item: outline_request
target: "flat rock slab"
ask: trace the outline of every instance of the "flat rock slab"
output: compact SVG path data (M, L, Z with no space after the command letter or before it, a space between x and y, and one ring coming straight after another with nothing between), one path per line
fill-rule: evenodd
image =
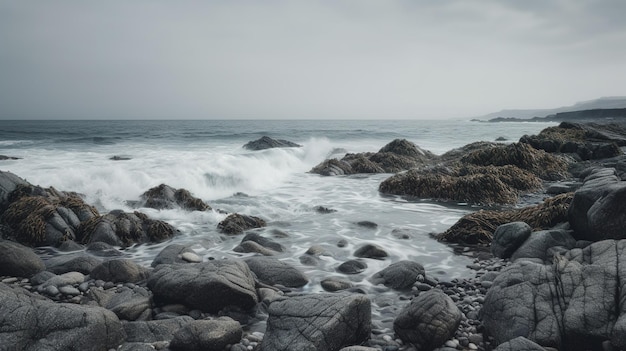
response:
M336 351L345 346L358 345L369 337L371 329L371 305L369 300L365 295L347 294L341 293L337 294L324 293L320 294L295 295L288 297L281 297L271 302L268 308L269 317L267 323L267 329L261 345L261 351L313 350L326 351Z
M114 313L103 308L61 303L56 303L40 297L20 288L13 288L0 283L0 338L2 346L11 345L11 349L18 350L33 351L44 350L48 351L81 350L104 350L115 348L123 342L126 336L119 320Z
M148 287L153 293L156 301L167 303L180 303L192 308L213 313L217 312L227 306L233 305L245 309L249 309L255 306L258 300L255 288L255 280L253 274L244 262L236 260L222 260L193 264L175 265L162 264L157 266L148 280Z

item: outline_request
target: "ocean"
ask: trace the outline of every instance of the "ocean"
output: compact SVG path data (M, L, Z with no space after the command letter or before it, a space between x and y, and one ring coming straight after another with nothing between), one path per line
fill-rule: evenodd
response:
M534 134L555 123L537 122L484 123L461 120L430 121L416 120L273 120L99 121L0 121L0 154L21 159L0 161L0 170L12 172L34 184L79 193L102 213L117 209L132 211L131 203L147 190L162 183L178 188L184 188L216 209L258 216L268 221L268 227L259 231L263 236L272 237L281 234L276 240L288 249L276 257L302 270L311 279L304 291L321 291L320 280L340 274L334 271L339 264L351 258L356 248L366 243L376 243L390 254L386 260L367 260L368 268L363 274L347 277L356 283L366 285L368 277L396 261L407 259L423 264L427 273L444 280L468 275L471 258L454 253L452 248L431 238L428 234L443 232L464 215L478 209L462 204L441 203L425 200L410 200L378 194L378 185L391 174L326 177L308 173L311 168L328 158L340 158L347 152L375 152L394 139L403 138L437 154L477 141L493 141L500 136L513 143L525 134ZM220 234L215 227L226 215L218 211L198 212L141 208L150 217L166 221L180 230L181 234L166 243L133 246L122 250L127 257L147 266L161 249L171 243L189 244L201 257L218 259L248 256L232 251L242 238ZM265 135L298 143L304 147L248 151L242 145ZM314 245L323 246L331 254L321 257L318 266L304 266L298 258ZM410 234L410 239L402 239L391 233L396 228ZM375 229L365 228L355 223L370 220L378 225ZM322 214L313 210L317 205L333 209L334 213ZM349 244L344 248L336 244L343 239ZM110 160L115 155L129 160Z

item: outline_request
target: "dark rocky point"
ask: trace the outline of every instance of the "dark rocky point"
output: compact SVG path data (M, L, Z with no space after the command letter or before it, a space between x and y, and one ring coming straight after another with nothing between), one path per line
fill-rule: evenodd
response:
M218 228L221 232L226 234L233 235L240 234L247 230L258 228L266 227L266 222L262 219L258 217L251 216L234 213L235 214L231 214L218 224Z
M286 140L278 139L273 139L267 136L264 136L259 139L249 142L242 147L249 150L256 151L268 149L273 148L296 147L301 147L301 145Z
M192 211L204 211L211 210L211 207L200 199L195 197L186 189L176 189L170 186L163 184L150 189L141 195L143 206L158 209L167 209L180 208Z

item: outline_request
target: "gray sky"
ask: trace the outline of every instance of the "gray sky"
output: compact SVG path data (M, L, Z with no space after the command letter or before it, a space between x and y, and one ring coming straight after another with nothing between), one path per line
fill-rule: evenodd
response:
M234 1L184 1L138 0L132 1L0 0L0 119L49 118L439 118L476 116L506 108L553 108L603 96L626 95L626 1L620 0L405 0L300 1L294 0Z

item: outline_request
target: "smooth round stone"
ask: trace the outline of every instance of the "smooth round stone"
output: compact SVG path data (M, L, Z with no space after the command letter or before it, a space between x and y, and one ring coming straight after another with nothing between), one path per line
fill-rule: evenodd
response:
M59 294L59 290L56 286L50 285L45 288L43 292L48 295L51 296L55 296Z
M9 284L10 284L14 283L18 281L18 278L12 277L8 278L6 278L2 280L2 283Z
M90 286L88 282L83 282L85 283L81 283L78 287L78 288L81 292L85 292L88 291Z
M60 293L64 294L65 295L73 296L80 295L81 293L78 289L71 286L63 286L58 289Z
M477 344L476 346L474 343L469 343L467 347L471 350L478 350Z
M188 262L193 263L198 263L202 262L202 258L196 254L191 252L184 252L181 256L182 259Z
M493 284L493 282L489 281L481 281L481 286L486 289L489 289Z
M457 348L459 345L458 341L455 339L450 340L446 341L444 345L448 347L455 348Z

